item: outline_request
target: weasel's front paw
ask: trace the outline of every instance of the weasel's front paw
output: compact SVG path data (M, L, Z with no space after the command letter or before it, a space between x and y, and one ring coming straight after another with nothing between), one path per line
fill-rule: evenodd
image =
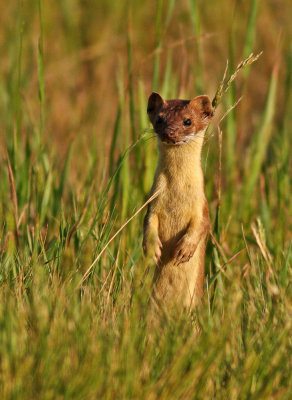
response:
M197 246L195 242L189 238L184 236L178 242L175 250L174 257L174 263L175 265L179 265L182 263L189 261L192 256L193 256Z
M153 237L150 239L145 243L143 243L144 253L148 256L154 259L155 263L158 264L160 260L162 251L162 244L158 236L157 237Z
M157 239L154 245L154 260L157 265L160 260L162 251L162 244L158 236Z

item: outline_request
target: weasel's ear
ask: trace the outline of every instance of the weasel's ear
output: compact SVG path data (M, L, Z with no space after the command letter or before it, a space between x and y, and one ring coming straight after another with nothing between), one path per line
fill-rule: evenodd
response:
M214 112L211 102L210 98L206 95L201 95L203 96L198 96L194 98L194 99L190 101L189 106L202 116L202 118L206 118L210 119L213 116Z
M158 93L154 92L150 95L150 96L148 100L147 113L150 114L156 111L158 111L158 109L160 109L165 102L161 96Z

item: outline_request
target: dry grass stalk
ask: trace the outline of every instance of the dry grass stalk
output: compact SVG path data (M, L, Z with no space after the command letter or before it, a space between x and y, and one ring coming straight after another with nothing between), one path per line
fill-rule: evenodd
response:
M224 95L229 89L231 84L235 79L240 71L242 70L253 63L258 60L258 59L262 54L264 52L261 52L256 55L252 53L244 60L239 63L234 72L226 81L226 79L228 67L228 62L227 60L226 66L223 77L219 85L215 95L212 101L212 104L213 106L215 110L220 103L221 102Z

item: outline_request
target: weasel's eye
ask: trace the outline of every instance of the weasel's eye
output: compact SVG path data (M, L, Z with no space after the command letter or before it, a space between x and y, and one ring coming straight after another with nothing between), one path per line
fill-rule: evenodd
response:
M156 119L156 124L161 124L163 122L163 118L161 116L157 116L159 117Z
M188 126L190 126L192 122L191 121L190 119L186 119L183 121L183 125Z

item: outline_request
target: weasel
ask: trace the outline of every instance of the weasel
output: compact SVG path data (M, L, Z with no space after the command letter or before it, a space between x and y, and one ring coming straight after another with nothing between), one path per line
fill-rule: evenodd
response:
M201 153L205 131L213 114L213 109L209 97L205 95L196 97L192 100L165 100L157 93L151 93L148 102L147 113L157 136L159 159L151 191L151 195L158 191L158 195L149 205L144 221L144 227L143 248L146 255L153 256L156 264L156 268L154 276L154 298L166 306L173 304L180 304L190 309L197 305L203 294L203 286L205 262L205 249L210 227L208 204L204 192L204 180L201 165Z

